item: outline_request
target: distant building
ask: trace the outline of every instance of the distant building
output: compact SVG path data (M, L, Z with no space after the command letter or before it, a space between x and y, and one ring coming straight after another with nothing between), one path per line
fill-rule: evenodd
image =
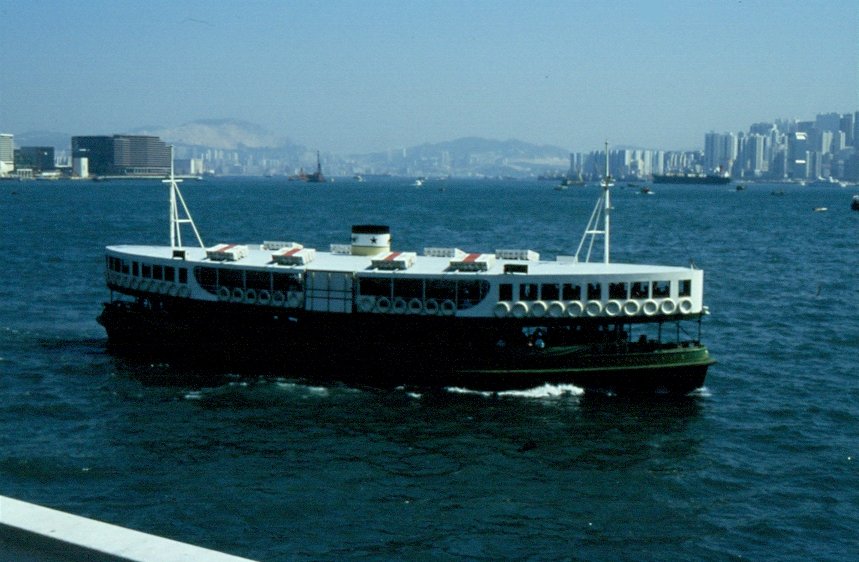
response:
M87 157L77 157L72 159L72 173L73 177L84 178L89 178L89 162Z
M11 173L14 169L14 137L10 134L0 134L0 175L5 175Z
M93 175L134 175L139 176L168 175L170 168L170 148L156 136L115 135L111 136L72 136L72 159L86 158L88 162L88 172Z
M53 147L22 147L14 150L14 163L16 169L28 168L38 173L55 169L55 156Z
M204 172L203 159L199 158L193 158L189 159L176 159L174 163L174 170L176 174L183 175L202 175Z
M809 149L808 136L806 132L794 132L788 136L787 170L789 177L796 179L804 179L810 177L810 170L809 165L810 153Z
M721 134L710 132L705 135L704 165L708 172L720 171L723 172L731 171L734 162L738 156L738 140L736 135L732 133L727 133Z

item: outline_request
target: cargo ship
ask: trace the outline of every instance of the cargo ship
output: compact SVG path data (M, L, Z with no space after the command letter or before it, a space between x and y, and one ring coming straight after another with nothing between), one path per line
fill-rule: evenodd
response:
M165 180L169 187L171 226L169 246L115 245L106 247L106 280L110 295L99 317L112 352L212 364L225 368L254 366L285 376L334 379L353 385L460 387L485 390L526 389L548 384L571 384L590 392L610 393L686 394L703 386L708 368L714 361L701 341L702 320L708 312L703 300L703 270L688 267L625 264L610 262L610 178L607 171L601 194L574 255L543 259L532 249L502 248L492 250L427 247L420 252L393 248L390 227L376 224L352 225L349 240L323 250L306 246L299 241L228 242L204 245L175 179ZM196 244L183 245L182 229L192 228ZM602 240L603 257L597 260L598 249L597 238Z
M728 176L718 175L686 174L653 174L653 182L660 184L689 184L712 185L724 185L730 183L732 179Z

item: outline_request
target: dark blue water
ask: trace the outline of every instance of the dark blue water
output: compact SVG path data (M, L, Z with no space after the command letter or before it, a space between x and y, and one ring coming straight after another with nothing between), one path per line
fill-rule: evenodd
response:
M713 313L704 324L704 338L717 360L704 391L687 399L631 401L551 390L496 396L439 390L423 393L316 385L288 368L256 378L229 377L216 387L166 382L181 374L168 365L143 365L113 358L105 352L105 336L95 318L105 297L102 246L113 243L166 243L169 235L166 190L160 183L0 183L0 493L156 534L262 560L361 559L712 559L849 560L859 555L859 383L855 364L859 350L859 213L849 211L850 190L753 185L741 193L726 187L656 186L653 197L622 188L614 189L613 259L686 266L691 261L705 271L705 300ZM347 243L351 223L390 223L396 249L455 245L468 251L527 246L548 255L573 253L598 193L595 187L556 192L545 182L448 181L414 189L407 180L313 186L269 180L217 180L183 185L185 194L206 243L294 239L323 250L332 242Z

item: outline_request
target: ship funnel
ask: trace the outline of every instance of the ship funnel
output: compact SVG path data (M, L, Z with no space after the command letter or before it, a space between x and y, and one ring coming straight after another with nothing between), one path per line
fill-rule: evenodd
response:
M390 227L382 225L352 225L351 250L352 255L359 255L368 256L390 251L391 244L390 237Z

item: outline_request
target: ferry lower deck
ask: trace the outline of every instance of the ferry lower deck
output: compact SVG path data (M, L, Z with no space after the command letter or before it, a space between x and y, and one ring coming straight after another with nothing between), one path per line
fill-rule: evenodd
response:
M99 319L107 331L112 351L182 364L246 373L262 373L381 386L458 386L479 390L525 389L547 384L572 384L588 390L612 393L655 393L684 394L701 387L712 359L700 341L700 316L669 320L622 318L455 318L443 316L380 315L369 313L341 314L255 307L231 302L210 302L163 295L145 295L130 300L127 295L120 295L107 304Z

